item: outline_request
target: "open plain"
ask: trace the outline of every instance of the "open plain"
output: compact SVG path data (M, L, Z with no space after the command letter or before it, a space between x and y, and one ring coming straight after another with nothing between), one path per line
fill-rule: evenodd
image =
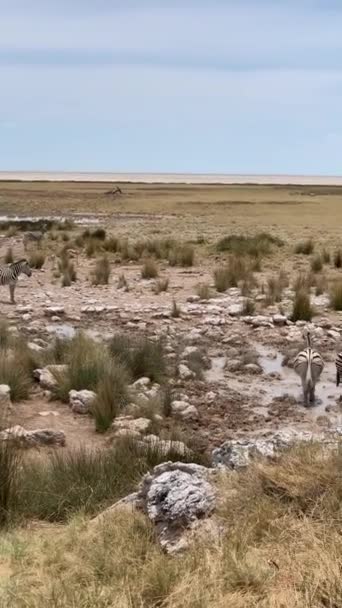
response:
M341 434L342 408L334 363L342 332L342 188L338 186L298 185L209 185L0 181L0 256L5 264L27 257L33 271L31 278L20 274L12 305L7 285L1 285L0 378L3 406L2 436L6 445L18 444L27 482L20 476L19 506L11 507L20 526L3 538L0 556L1 606L162 607L198 608L227 606L302 607L342 606L338 571L342 562L341 541L332 523L338 516L337 502L342 483L315 442ZM166 460L212 466L220 498L215 521L215 534L177 560L164 553L154 542L156 521L145 507L150 519L118 509L105 531L102 522L97 532L88 519L130 492L151 467ZM303 330L310 328L313 344L326 362L313 406L304 408L300 380L293 370L293 358L304 345ZM310 440L310 446L297 446L278 463L251 463L246 474L242 460L267 445L283 434L290 445L292 436ZM106 477L106 488L94 489L99 454L114 453L115 480ZM94 478L77 477L73 469L89 466L90 458ZM161 531L161 547L172 554L173 540L166 541ZM94 555L85 555L84 546L95 547ZM106 544L106 537L115 547L115 556ZM54 568L65 582L54 581ZM35 566L28 559L36 551ZM329 459L341 458L335 451Z

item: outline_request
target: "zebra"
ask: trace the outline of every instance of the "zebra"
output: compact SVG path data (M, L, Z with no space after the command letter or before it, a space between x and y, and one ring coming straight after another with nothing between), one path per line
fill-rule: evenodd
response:
M22 259L6 266L0 266L0 286L8 285L10 293L10 303L15 304L14 294L19 275L22 273L28 275L26 276L31 277L32 273L31 267L26 259Z
M339 386L342 373L342 352L338 353L335 360L336 370L336 386Z
M312 404L315 399L315 386L321 374L324 367L324 363L320 354L311 347L311 338L310 331L306 332L307 347L303 350L299 352L294 361L294 370L300 377L302 382L304 399L305 406L308 406L308 400Z

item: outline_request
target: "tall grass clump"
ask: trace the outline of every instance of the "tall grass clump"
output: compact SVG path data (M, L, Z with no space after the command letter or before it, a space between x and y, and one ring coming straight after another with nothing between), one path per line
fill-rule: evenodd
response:
M117 289L124 289L125 291L129 291L128 283L126 278L124 274L123 273L119 275L117 286Z
M245 263L243 259L239 258L236 256L231 256L225 266L219 267L214 270L214 281L217 291L222 292L226 291L230 287L237 287L240 281L246 280L247 276L251 274Z
M108 284L111 272L110 264L109 260L107 256L102 256L104 257L97 259L95 267L92 276L92 285L106 285Z
M74 514L80 511L84 514L93 515L101 511L133 491L144 474L155 465L167 461L178 461L203 463L204 459L199 453L180 450L176 444L166 451L159 448L157 443L144 446L130 437L122 437L110 448L97 450L93 449L80 448L68 451L55 451L43 463L41 459L29 460L23 463L19 481L20 485L20 500L16 506L17 516L24 520L35 519L53 522L65 522Z
M70 389L78 390L87 389L96 391L97 386L100 380L104 375L108 358L105 351L102 346L80 332L69 342L65 362L67 365L66 371L60 372L54 372L58 384L54 390L55 397L65 402L68 402Z
M217 250L220 252L228 252L237 255L237 256L248 255L252 257L258 257L269 254L271 251L273 246L281 247L284 243L280 238L272 236L271 234L263 232L264 233L259 233L253 236L237 235L232 235L221 238L217 244Z
M141 271L141 275L143 279L147 279L156 278L158 275L158 268L156 263L154 259L152 258L146 258L143 264Z
M20 361L19 362L14 354L10 354L3 350L0 354L0 384L7 384L10 388L10 394L11 400L15 402L27 399L28 398L31 385L31 380L28 372Z
M197 295L199 296L201 300L206 300L210 299L211 295L211 290L209 284L205 283L200 283L202 284L197 285L196 290Z
M5 350L9 348L12 343L12 337L7 320L1 318L0 323L0 350Z
M342 280L338 281L332 286L330 294L330 305L334 310L341 311L342 309Z
M130 338L125 334L118 334L114 335L109 345L109 349L112 355L124 364L134 380L144 376L149 377L152 382L162 382L166 374L166 370L165 355L162 340L152 341L145 337Z
M116 253L118 250L118 240L117 238L113 236L110 236L106 238L103 244L104 250L110 253Z
M323 262L322 258L320 254L316 254L311 260L310 264L312 272L317 273L317 272L321 272L323 267Z
M20 498L18 494L18 481L21 462L20 454L16 448L9 442L5 441L1 441L0 444L0 529L11 521L13 511L14 511Z
M294 323L298 320L309 321L312 319L314 312L311 306L310 299L310 293L304 288L300 288L295 294L291 319Z
M195 254L194 249L191 245L187 244L185 244L176 249L176 264L183 267L189 267L193 266Z
M129 374L125 366L114 359L107 362L102 378L98 381L97 388L97 397L95 402L92 407L92 413L95 419L97 432L104 432L109 428L114 419L128 402L128 392Z
M311 255L313 253L314 249L314 243L312 239L311 238L300 242L295 245L294 252L297 254L307 255Z
M281 301L284 288L288 286L289 283L287 274L283 271L280 271L277 276L268 277L267 282L267 301L268 305L274 304L275 302L279 302Z
M328 250L324 248L322 251L322 259L324 264L330 264L331 260L331 256L329 251Z
M169 280L168 278L165 278L157 280L153 288L154 293L158 295L159 294L162 292L166 292L168 290L169 284Z
M4 261L6 264L10 264L14 262L14 260L13 251L11 247L9 247L6 252L6 253L4 257Z
M46 257L44 252L40 250L35 250L37 251L32 252L29 257L29 263L31 267L32 268L37 269L41 269L43 266L45 262Z
M174 299L173 299L171 311L171 317L174 318L179 318L181 315L181 310L179 306Z
M60 254L58 261L58 270L62 277L62 287L67 287L71 285L71 283L77 281L77 276L74 264L70 257L69 253L67 249L63 249Z
M253 315L255 312L255 304L253 300L249 298L246 298L243 304L242 313L244 315Z
M333 259L334 266L337 268L341 268L342 266L342 252L339 248L334 254Z

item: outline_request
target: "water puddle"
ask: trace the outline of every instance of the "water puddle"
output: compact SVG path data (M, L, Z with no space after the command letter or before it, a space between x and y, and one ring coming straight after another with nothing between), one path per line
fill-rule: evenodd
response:
M72 339L75 335L76 331L74 327L70 325L66 324L61 324L57 325L48 325L46 329L47 329L48 333L53 334L58 338L68 340Z
M92 214L71 214L67 216L36 216L0 215L0 224L16 224L19 226L27 226L28 228L43 224L45 222L49 223L60 222L71 221L78 225L88 225L92 224L96 225L101 222L101 218L98 217ZM106 221L106 217L102 218Z

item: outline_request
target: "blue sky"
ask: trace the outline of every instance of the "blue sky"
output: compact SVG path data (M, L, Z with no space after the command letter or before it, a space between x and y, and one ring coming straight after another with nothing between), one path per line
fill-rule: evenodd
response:
M342 174L342 0L68 0L0 0L0 170L29 170L272 173Z

